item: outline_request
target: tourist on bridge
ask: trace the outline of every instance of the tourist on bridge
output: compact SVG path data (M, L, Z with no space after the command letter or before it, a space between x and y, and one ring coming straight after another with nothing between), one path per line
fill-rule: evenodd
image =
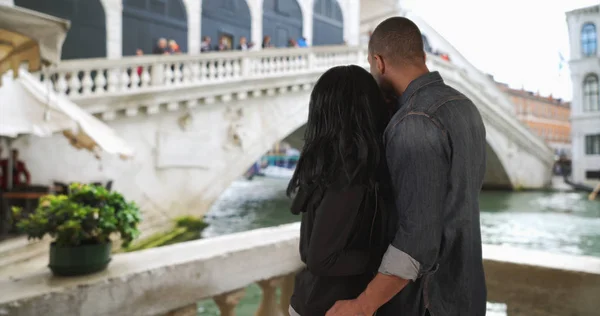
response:
M241 36L239 40L239 44L237 48L238 50L245 51L249 50L250 48L249 44L247 42L247 38L245 36Z
M226 36L221 36L219 42L220 43L216 46L216 50L219 51L227 51L231 49L228 39Z
M181 53L181 51L180 47L175 40L171 39L168 43L168 52L171 54L177 54Z
M201 52L206 52L211 51L211 37L209 36L204 36L202 41L201 44Z
M157 45L153 50L153 54L157 55L161 55L168 54L168 43L166 39L165 38L161 38L157 41Z
M387 315L416 316L428 315L461 316L478 316L486 314L486 288L483 268L479 208L479 193L482 187L486 163L486 133L481 116L474 104L461 93L446 85L438 72L430 72L426 66L423 42L420 30L412 21L402 17L394 17L384 21L375 29L369 43L368 58L372 74L390 101L397 98L396 111L385 131L384 142L395 207L389 214L395 224L391 233L392 240L383 258L377 274L362 293L352 300L338 301L325 316ZM336 222L329 226L331 230L341 224ZM327 241L320 241L320 247L326 247ZM333 255L328 262L335 262Z
M297 46L301 48L309 47L308 46L308 44L305 37L300 37L297 41Z
M332 68L323 74L316 84L310 98L308 119L305 136L305 144L287 191L288 195L295 195L291 213L302 214L300 241L300 256L306 267L297 275L290 310L290 315L322 316L338 300L356 298L376 273L383 255L389 244L386 234L386 213L382 197L389 185L383 152L383 133L389 119L389 111L383 107L384 100L373 77L361 67L353 65Z
M268 36L264 36L262 46L262 48L272 48L274 47L272 43L271 42L271 37L267 35Z

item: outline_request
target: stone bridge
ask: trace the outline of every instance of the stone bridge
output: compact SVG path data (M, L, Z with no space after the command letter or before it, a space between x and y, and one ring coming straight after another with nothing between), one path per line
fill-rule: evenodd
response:
M332 46L298 49L280 49L246 52L230 52L189 55L126 57L119 59L91 59L67 61L38 75L52 90L74 101L89 112L99 116L135 147L136 157L128 161L106 156L97 161L84 152L75 151L61 135L49 139L25 138L16 144L30 167L34 182L113 180L116 189L139 202L146 213L144 224L147 232L159 227L167 219L186 213L203 214L222 191L275 143L289 135L306 123L310 89L322 72L335 65L358 64L367 67L366 47ZM430 69L439 71L446 81L472 99L479 109L486 125L489 157L486 185L494 187L521 188L541 188L549 182L553 152L515 118L507 101L486 76L472 76L468 70L433 56L427 56Z

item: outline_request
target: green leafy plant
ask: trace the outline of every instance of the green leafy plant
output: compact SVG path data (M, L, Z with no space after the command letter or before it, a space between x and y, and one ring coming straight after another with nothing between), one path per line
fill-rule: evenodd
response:
M109 243L111 234L118 233L125 247L139 235L138 225L141 220L139 208L134 202L127 202L121 194L116 192L111 192L100 186L77 184L71 184L68 195L46 195L41 198L39 205L33 213L25 215L21 208L13 208L13 212L17 221L17 227L22 231L27 234L30 239L41 239L47 234L54 238L57 245L68 247L93 244Z

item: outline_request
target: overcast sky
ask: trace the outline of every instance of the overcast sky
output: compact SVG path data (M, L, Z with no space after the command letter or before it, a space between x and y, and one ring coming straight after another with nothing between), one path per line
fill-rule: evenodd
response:
M503 81L516 88L524 87L529 90L538 91L544 95L551 94L571 100L571 84L567 65L559 72L559 52L569 61L568 31L564 12L583 7L598 4L600 0L502 0L498 1L484 0L404 0L404 6L420 16L441 34L473 64L483 71L493 74L498 81Z

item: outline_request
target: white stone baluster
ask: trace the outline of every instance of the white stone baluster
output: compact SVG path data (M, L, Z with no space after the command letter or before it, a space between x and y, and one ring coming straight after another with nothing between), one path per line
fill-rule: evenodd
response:
M241 75L241 61L238 59L234 59L232 62L232 77L235 78L239 78Z
M165 76L164 76L166 65L164 64L155 64L152 66L151 75L151 85L154 86L163 86L165 83Z
M317 58L314 53L309 53L307 57L307 70L312 70L317 67Z
M256 69L254 69L254 64L250 58L248 57L243 57L240 63L240 76L243 78L247 78L251 76L255 73Z
M119 85L119 70L117 69L111 69L109 70L108 71L108 89L106 89L110 92L116 92Z
M265 76L264 75L268 73L268 70L270 66L270 58L261 58L260 63L257 68L258 68L257 74L261 75Z
M289 72L290 68L289 69L290 62L290 58L293 58L290 56L285 56L281 58L280 65L280 72L285 73Z
M223 63L225 63L224 79L226 80L227 79L234 77L234 73L233 62L232 60L227 60Z
M217 72L218 70L217 78L219 81L223 80L226 75L226 70L227 72L226 66L226 62L222 60L219 60L217 66L218 64Z
M120 91L126 91L129 89L130 81L130 77L126 69L122 70L118 70L120 71L120 83L119 88L120 86ZM131 74L133 77L133 74L137 75L137 69L133 69ZM131 85L133 89L133 82Z
M94 85L95 85L94 89L94 93L97 94L101 94L105 92L105 87L107 83L107 81L103 69L98 69L96 75L94 79Z
M266 59L264 58L260 58L255 65L254 75L255 74L258 76L263 75L265 71L266 63Z
M94 83L91 77L90 71L86 70L83 74L83 77L81 81L82 89L82 94L85 95L89 95L92 93L92 89L94 85Z
M192 67L193 63L192 62L182 63L183 69L183 83L186 84L190 84L193 80L193 75L191 67Z
M69 73L70 77L68 81L69 91L69 95L77 95L79 94L79 90L81 87L81 83L79 79L78 72Z
M182 64L176 63L172 65L173 69L173 83L178 85L181 84L183 78L183 74L181 70Z
M130 89L132 90L136 90L139 88L141 80L140 76L138 73L138 67L133 67L132 71L131 69L130 82L131 84Z
M260 304L255 316L284 316L277 302L276 292L277 288L281 283L282 278L272 278L274 279L260 281L258 284L262 291L262 296Z
M209 67L210 69L209 63L205 62L200 62L199 67L199 79L198 77L199 82L203 82L206 81L209 74Z
M173 65L171 64L166 64L164 70L164 81L166 85L172 85L174 82L174 73L172 69Z
M58 77L55 84L55 91L62 95L65 95L68 88L68 84L66 79L65 77L65 73L57 73Z
M217 73L218 62L214 62L210 61L208 63L208 76L207 80L210 81L214 81L217 77Z
M214 297L213 299L219 309L221 316L235 316L235 309L245 294L245 289L242 289L230 292Z
M277 62L275 57L271 57L273 58L269 58L268 66L267 68L267 72L268 74L272 74L275 73L277 66Z
M146 87L150 85L151 80L151 76L148 70L149 68L149 66L145 65L147 66L143 66L142 70L141 79L141 87Z
M201 68L199 67L203 67L203 63L198 64L197 62L190 62L189 65L189 67L191 75L190 82L194 83L199 81L201 80L200 75L201 77Z
M282 73L284 69L284 62L287 57L283 56L284 57L278 57L276 60L276 73Z
M299 61L299 56L292 56L290 62L290 71L292 72L296 72L298 71Z

